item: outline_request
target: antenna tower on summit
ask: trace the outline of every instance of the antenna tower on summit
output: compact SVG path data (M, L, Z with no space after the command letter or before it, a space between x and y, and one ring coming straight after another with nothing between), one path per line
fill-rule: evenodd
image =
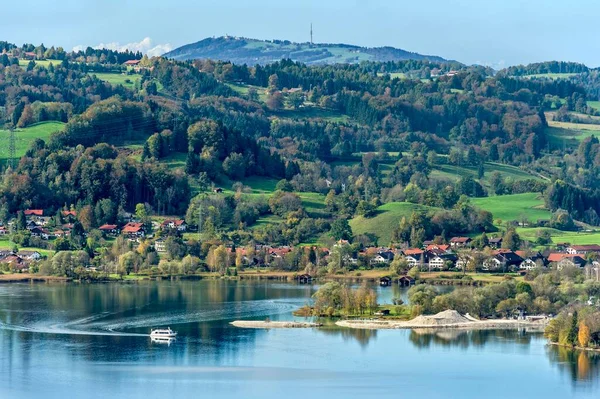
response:
M312 46L313 42L313 27L311 22L310 33L310 43Z

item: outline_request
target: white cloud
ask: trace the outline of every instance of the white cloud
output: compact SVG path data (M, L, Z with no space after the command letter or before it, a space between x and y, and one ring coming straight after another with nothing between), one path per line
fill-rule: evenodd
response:
M150 37L147 37L139 42L135 42L126 44L122 44L118 42L102 43L92 47L96 49L102 49L102 48L119 51L123 51L127 50L136 52L138 51L151 57L161 55L172 50L174 48L168 43L155 45ZM88 46L82 45L73 46L73 51L83 51Z

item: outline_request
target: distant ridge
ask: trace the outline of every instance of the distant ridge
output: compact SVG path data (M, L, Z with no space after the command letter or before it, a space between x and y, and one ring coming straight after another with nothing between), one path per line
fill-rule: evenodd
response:
M437 62L447 61L439 56L424 55L403 50L392 47L381 47L369 48L345 44L305 43L295 43L285 40L275 40L271 41L225 36L226 37L207 38L198 42L182 46L163 55L165 57L177 60L209 59L229 61L236 64L263 65L271 63L287 58L307 64L352 64L364 61L375 61L426 60Z

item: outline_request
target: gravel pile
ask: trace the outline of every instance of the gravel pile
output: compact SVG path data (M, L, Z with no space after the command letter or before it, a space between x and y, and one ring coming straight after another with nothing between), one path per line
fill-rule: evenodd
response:
M447 310L437 314L428 316L418 316L408 322L412 325L429 326L434 326L469 323L473 322L467 318L463 316L455 310Z

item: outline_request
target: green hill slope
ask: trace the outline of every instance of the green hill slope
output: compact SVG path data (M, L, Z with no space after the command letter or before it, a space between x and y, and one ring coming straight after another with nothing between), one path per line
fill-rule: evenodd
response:
M368 48L344 44L328 44L294 43L289 41L277 40L270 41L226 36L228 37L207 38L198 42L182 46L165 54L165 57L178 60L209 59L228 61L237 64L253 65L258 64L264 65L287 58L307 64L316 64L359 63L363 61L395 61L412 59L417 60L427 59L431 61L442 62L446 60L437 56L424 55L390 47Z

